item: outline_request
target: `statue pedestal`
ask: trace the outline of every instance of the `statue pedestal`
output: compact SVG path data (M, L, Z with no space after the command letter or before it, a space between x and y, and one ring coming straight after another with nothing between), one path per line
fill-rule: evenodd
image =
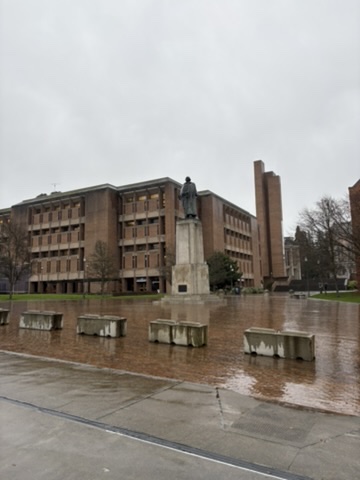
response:
M208 266L204 261L202 225L199 219L185 219L177 222L176 229L176 264L172 269L172 296L210 295Z

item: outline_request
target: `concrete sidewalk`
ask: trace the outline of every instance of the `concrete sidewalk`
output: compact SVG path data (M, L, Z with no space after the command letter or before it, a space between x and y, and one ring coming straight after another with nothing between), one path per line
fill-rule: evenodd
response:
M138 375L4 352L0 352L0 394L1 416L0 479L69 479L126 478L227 479L238 478L251 480L276 478L294 480L309 478L316 480L360 480L360 418L289 408L256 400L228 390L218 389L209 386Z

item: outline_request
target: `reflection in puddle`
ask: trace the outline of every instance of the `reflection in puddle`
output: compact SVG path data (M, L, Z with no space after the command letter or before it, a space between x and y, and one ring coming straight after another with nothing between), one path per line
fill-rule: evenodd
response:
M14 302L11 306L10 324L0 327L0 349L61 359L139 373L208 384L226 388L262 399L286 402L307 407L314 407L349 414L360 414L360 305L312 300L297 300L284 295L250 295L242 297L228 297L224 305L168 305L154 304L149 300L136 301L128 300L82 300L71 302ZM254 326L286 330L299 330L314 333L316 337L316 361L308 362L247 355L243 354L243 330ZM148 342L148 326L150 321L158 318L166 318L178 321L202 322L209 325L209 344L202 348L194 348L152 343ZM128 321L127 336L114 339L76 335L76 318L85 313L125 316ZM62 311L64 318L64 328L54 332L18 329L20 314L29 309ZM0 306L7 308L8 302L2 302Z

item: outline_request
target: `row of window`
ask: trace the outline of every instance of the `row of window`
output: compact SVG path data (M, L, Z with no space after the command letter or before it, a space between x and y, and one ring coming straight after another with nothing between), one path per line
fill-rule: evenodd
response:
M34 274L40 275L46 273L48 274L53 273L66 273L79 271L84 269L84 264L76 254L70 258L69 256L62 256L62 258L51 258L57 256L52 254L57 252L44 252L40 257L34 255L32 258L39 261L33 263L32 269ZM134 255L124 255L120 260L119 268L127 269L158 268L160 265L160 258L159 254L152 255L150 254L145 254L140 256Z
M70 249L58 250L48 251L36 252L31 254L31 258L34 260L43 259L41 258L57 257L66 258L71 256L72 257L77 256L75 257L80 258L80 249Z
M155 193L141 193L137 195L130 195L126 196L124 200L125 200L126 203L131 203L141 201L145 201L149 199L153 200L155 199L159 199L159 193L157 192ZM163 192L163 197L165 197L165 195Z
M125 226L128 227L132 227L136 226L147 225L158 224L159 222L159 217L154 217L150 218L133 220L125 222Z
M130 245L123 247L125 253L133 252L144 251L155 250L159 250L160 246L160 244L158 243L152 243L148 244Z
M67 243L73 243L78 242L85 239L80 237L80 232L67 232L69 233L58 234L43 236L37 236L33 237L31 243L32 247L37 247L47 245L55 245Z
M232 258L234 260L235 260L239 268L239 271L245 274L248 273L253 273L253 271L252 256L247 254L242 253L229 250L225 250L225 254Z
M68 232L73 231L79 231L80 229L80 225L76 225L72 226L66 225L67 226L55 227L51 228L35 229L32 231L32 235L34 236L51 234Z
M55 221L59 221L67 219L78 218L81 216L80 208L75 209L69 209L66 211L59 210L61 211L54 212L35 214L31 217L31 224L35 224L49 223Z
M67 210L70 208L80 208L80 200L76 201L72 200L74 201L64 201L60 203L48 203L41 206L35 207L32 208L32 212L35 214L39 214L45 212L56 212L60 210Z

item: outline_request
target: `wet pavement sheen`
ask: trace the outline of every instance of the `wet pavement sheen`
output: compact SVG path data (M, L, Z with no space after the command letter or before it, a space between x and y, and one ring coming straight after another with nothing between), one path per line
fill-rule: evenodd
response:
M167 305L153 304L151 300L101 300L12 302L9 326L0 326L0 349L10 351L42 356L132 372L211 385L230 389L239 393L265 400L275 401L347 414L360 415L360 305L356 304L315 300L297 300L286 295L267 294L227 297L225 305ZM243 330L254 326L284 330L302 330L316 335L316 359L312 362L246 355L243 350ZM148 339L149 322L158 318L166 318L180 321L196 321L209 324L209 338L207 347L196 348L150 343ZM76 335L76 318L84 313L117 315L127 317L127 337L111 338ZM28 310L54 310L63 313L64 325L63 330L47 331L19 329L20 314ZM9 302L0 302L0 307L9 308Z

